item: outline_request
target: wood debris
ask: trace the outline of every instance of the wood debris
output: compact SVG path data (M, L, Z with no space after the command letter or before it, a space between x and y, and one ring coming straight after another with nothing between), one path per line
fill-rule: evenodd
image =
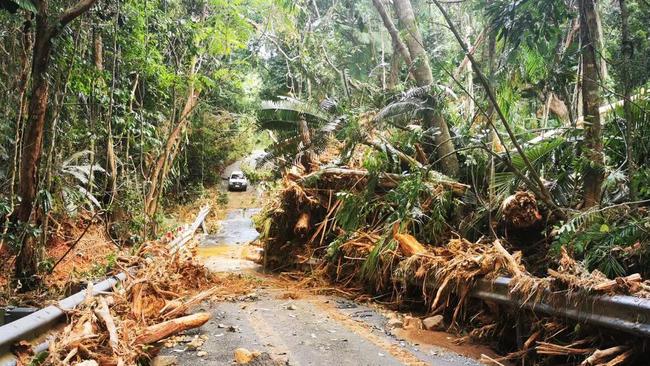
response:
M393 238L398 242L400 250L405 257L410 257L415 255L419 255L423 254L427 252L426 248L422 244L418 242L416 238L411 235L407 234L402 234L396 233Z
M119 266L127 270L128 276L109 296L88 296L84 302L69 314L70 324L50 342L49 353L43 365L78 364L121 365L133 365L151 357L159 347L157 342L179 333L205 324L212 316L208 313L187 314L192 308L215 294L218 287L209 288L215 281L207 269L193 259L192 249L184 248L171 254L168 246L161 242L150 242L145 244L132 256L119 258Z
M598 271L589 272L563 249L557 268L548 268L548 277L537 277L526 270L521 251L513 251L510 243L498 239L469 241L452 232L443 234L433 243L420 242L418 233L421 223L399 221L382 211L386 204L385 198L408 177L397 174L381 173L374 175L360 168L348 167L329 167L305 175L297 171L285 175L285 186L274 202L265 208L266 221L259 229L264 232L264 265L271 270L291 271L309 262L309 268L323 274L346 288L365 289L399 305L404 300L425 305L432 314L443 314L451 329L460 329L461 323L469 339L495 339L512 330L512 322L522 317L530 321L516 337L523 337L515 348L510 343L508 356L485 361L494 364L522 359L522 364L534 364L538 361L555 357L583 361L597 349L618 346L609 339L591 339L579 342L579 334L570 332L572 324L565 319L543 318L544 323L528 310L520 309L505 311L498 304L473 300L470 295L479 280L494 280L501 276L510 278L510 294L526 304L534 304L550 293L568 291L575 299L592 294L629 294L646 298L650 286L638 274L611 280ZM505 200L501 208L507 228L526 230L540 223L542 217L533 193L520 191ZM457 197L463 188L446 179L420 178L427 189L422 191L417 210L424 216L430 214L442 197ZM356 206L346 207L348 200L369 200L379 208L374 212L358 212ZM613 356L607 362L631 357L634 351ZM345 220L352 221L355 225L346 225Z

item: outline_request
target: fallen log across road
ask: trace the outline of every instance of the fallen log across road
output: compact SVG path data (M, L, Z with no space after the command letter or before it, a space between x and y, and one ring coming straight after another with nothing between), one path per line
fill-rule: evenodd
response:
M372 174L365 170L330 167L327 167L299 178L299 182L303 184L306 188L313 185L317 182L321 183L328 182L340 182L347 185L352 185L357 181L370 178ZM428 182L434 184L438 184L450 190L457 196L463 195L469 186L458 182L437 172L428 171ZM409 176L405 174L383 173L377 175L379 188L390 189L397 187L402 180Z

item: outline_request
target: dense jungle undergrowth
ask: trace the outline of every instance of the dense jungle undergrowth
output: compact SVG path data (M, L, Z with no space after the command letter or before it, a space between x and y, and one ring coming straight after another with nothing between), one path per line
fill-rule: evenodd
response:
M0 2L0 207L3 304L18 296L38 304L57 270L64 288L71 267L58 267L59 260L77 245L104 259L79 264L77 281L112 273L116 252L137 253L143 244L166 233L175 205L224 199L214 192L223 167L261 146L268 152L257 167L243 167L250 179L277 187L257 222L265 243L264 265L271 270L291 270L308 264L333 281L370 293L377 300L445 316L449 329L494 345L508 359L527 364L642 364L647 340L476 300L470 296L474 284L501 276L512 278L510 291L533 303L548 291L568 297L601 294L649 295L650 257L650 168L647 163L650 143L650 35L650 3L646 0L297 0L6 0Z

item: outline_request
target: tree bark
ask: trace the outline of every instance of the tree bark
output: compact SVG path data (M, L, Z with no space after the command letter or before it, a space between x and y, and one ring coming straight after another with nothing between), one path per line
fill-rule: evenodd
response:
M579 0L580 20L580 35L582 51L582 62L583 76L582 80L583 112L585 124L585 137L583 154L586 159L583 170L584 208L594 207L600 203L604 178L603 144L601 134L601 122L599 110L601 99L599 88L600 77L597 47L600 43L599 38L595 0Z
M18 111L17 115L14 139L14 146L11 169L10 188L9 196L10 200L10 212L2 221L3 228L0 240L0 254L3 252L6 235L10 227L9 222L16 216L15 205L16 179L20 180L20 170L19 161L21 157L21 150L24 133L24 121L27 114L27 98L26 94L29 82L31 61L29 56L33 51L33 40L31 28L33 21L30 14L26 20L23 28L20 70L18 81Z
M633 45L630 39L629 30L629 13L626 0L619 0L621 15L621 40L623 60L621 65L624 88L624 97L623 106L625 122L625 131L626 153L628 168L628 173L630 197L632 201L636 200L637 192L633 179L637 169L637 166L634 157L633 150L634 140L633 136L634 124L632 111L631 98L632 89L631 84L630 66L633 50Z
M38 11L36 15L36 29L32 65L32 92L28 110L29 114L26 124L20 167L19 194L21 198L21 202L17 210L16 220L23 223L35 223L32 217L37 191L38 171L42 150L49 89L48 78L52 41L67 24L85 12L94 4L96 0L83 0L67 10L51 24L49 19L48 0L33 1ZM33 287L34 276L37 272L38 261L36 248L37 242L32 235L24 235L21 248L16 259L16 277L23 280L23 290Z
M201 326L211 319L211 313L204 312L170 320L150 326L144 330L141 334L137 336L134 342L137 345L144 345L153 343L168 337L174 334Z
M51 42L47 17L47 6L45 2L40 2L39 12L36 16L36 32L32 66L32 93L28 109L29 115L27 119L21 159L20 170L19 188L18 193L22 201L17 210L16 219L23 224L32 223L31 217L37 193L38 167L41 157L49 88L47 77L51 47ZM21 248L16 259L16 271L15 276L22 281L27 290L30 286L30 280L37 272L38 260L36 250L37 241L32 235L26 234L23 239Z
M419 30L411 4L409 0L395 0L393 4L401 25L404 30L404 36L406 44L413 62L413 72L418 86L432 86L433 82L433 78L429 63L428 56L424 48L421 35ZM433 127L439 130L434 139L438 157L441 161L441 170L446 174L453 177L457 177L459 172L459 164L448 126L443 116L439 112L429 111L425 113L427 127Z
M115 32L113 43L113 52L111 76L111 84L109 94L109 102L108 111L106 115L106 123L107 129L105 159L106 157L106 177L104 191L104 195L109 206L112 204L117 194L117 166L114 148L114 141L112 125L114 96L117 62L117 32ZM95 47L95 67L100 72L104 70L103 61L103 39L100 30L96 30ZM119 15L119 5L116 15L116 22ZM115 31L118 29L114 28Z
M387 13L385 8L383 5L381 0L373 0L373 3L379 14L382 19L383 23L390 35L392 42L394 51L397 51L403 58L406 63L410 68L412 61L410 54L406 46L401 39L399 35L399 32L395 26L391 18Z
M200 92L196 89L193 81L196 70L197 59L195 57L190 64L189 82L186 102L182 111L176 122L174 127L167 139L164 150L158 157L149 177L149 189L145 199L145 212L147 216L152 217L156 212L158 207L158 203L169 168L174 162L180 141L182 132L184 131L189 121L189 118L197 105Z
M303 149L304 147L303 163L306 173L309 173L317 169L318 169L318 162L312 147L311 133L305 117L301 115L299 121L299 132Z

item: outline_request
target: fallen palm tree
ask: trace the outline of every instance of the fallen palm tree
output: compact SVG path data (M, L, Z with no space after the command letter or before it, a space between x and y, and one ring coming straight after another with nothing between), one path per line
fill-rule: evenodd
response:
M365 183L371 178L372 173L366 170L354 169L348 169L332 167L327 167L304 176L299 179L299 183L307 187L314 186L323 186L331 188L338 185L340 187L350 186L351 183ZM436 172L428 172L427 183L431 185L439 185L446 189L450 190L455 194L460 196L467 190L468 186ZM399 183L405 179L407 175L387 173L380 172L376 176L379 188L389 189L397 187Z

